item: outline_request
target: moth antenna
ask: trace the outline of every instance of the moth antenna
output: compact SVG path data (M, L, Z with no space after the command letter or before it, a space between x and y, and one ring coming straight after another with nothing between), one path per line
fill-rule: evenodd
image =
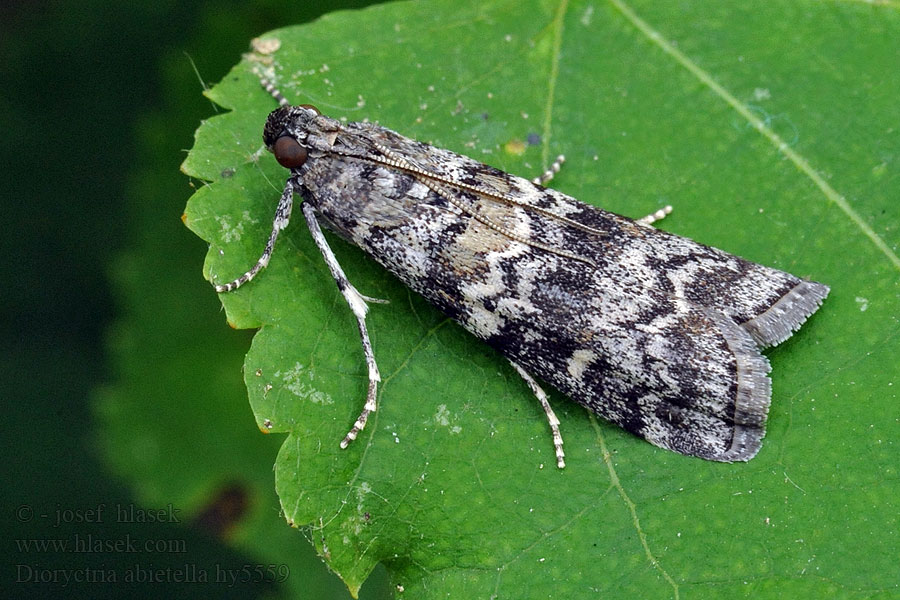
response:
M607 233L550 211L515 198L474 185L446 178L435 174L410 164L394 153L384 145L375 142L375 147L384 154L386 158L374 157L358 157L404 170L416 175L440 182L455 188L475 193L487 199L519 207L525 210L543 215L572 227L604 238ZM565 157L561 154L554 163L557 173ZM532 180L533 185L539 184Z
M541 208L528 205L465 183L451 180L435 175L408 163L385 146L375 143L375 147L385 155L385 157L358 157L372 162L376 162L407 171L417 177L421 183L476 220L512 240L596 267L596 263L588 258L521 236L461 203L451 192L444 188L441 184L473 192L487 198L513 205L542 214L577 228L602 235L604 233L562 216L552 213Z
M290 103L272 81L258 73L257 74L259 77L261 86L277 101L280 106L289 106Z
M280 106L290 106L290 103L277 87L273 80L265 75L258 65L253 65L251 68L252 72L256 75L259 80L261 86L277 101Z

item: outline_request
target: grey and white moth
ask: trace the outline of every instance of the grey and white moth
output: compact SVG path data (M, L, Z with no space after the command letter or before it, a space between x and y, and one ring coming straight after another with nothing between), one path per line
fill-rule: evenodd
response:
M649 224L662 213L636 221L585 204L544 186L559 164L534 181L519 178L461 155L421 143L369 122L343 123L321 114L312 106L291 106L268 80L262 84L282 105L268 116L262 139L281 165L290 169L264 253L252 269L232 282L216 286L218 292L228 292L251 280L269 262L279 231L287 227L295 194L300 196L306 223L338 286L357 319L369 375L366 405L340 446L345 447L359 434L376 405L378 370L365 323L367 301L346 278L320 229L319 221L361 249L414 290L509 359L534 392L548 415L560 468L565 464L558 421L534 376L545 381L591 411L658 446L681 453L718 461L750 460L760 448L771 395L768 361L759 350L783 342L822 304L829 288L656 229Z

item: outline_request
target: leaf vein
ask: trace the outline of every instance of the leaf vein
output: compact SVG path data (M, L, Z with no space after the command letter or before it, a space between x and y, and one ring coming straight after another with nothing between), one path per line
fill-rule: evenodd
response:
M552 118L556 84L558 80L564 18L568 4L568 0L564 0L560 3L553 20L553 39L551 56L550 71L547 84L547 93L542 127L543 131L542 162L542 168L546 168L550 163L550 142L552 131Z
M777 151L790 161L817 186L827 199L834 203L887 258L900 271L900 258L837 190L833 188L809 162L806 158L793 149L746 105L740 101L697 64L673 45L641 18L622 0L609 0L632 24L652 42L687 70L749 122L754 128L774 145Z
M592 413L590 419L598 440L603 458L609 472L611 483L616 489L628 508L641 545L648 560L654 568L658 570L662 576L672 586L674 599L679 600L680 595L679 586L654 555L650 549L646 534L643 530L636 510L636 506L622 486L605 443L603 436L596 418Z

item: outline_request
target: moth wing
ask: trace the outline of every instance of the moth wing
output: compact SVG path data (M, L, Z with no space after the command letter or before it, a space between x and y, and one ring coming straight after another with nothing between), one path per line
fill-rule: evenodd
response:
M533 272L529 282L517 282L518 289L529 288L531 293L498 303L492 312L494 335L486 336L487 341L515 361L595 413L654 444L684 454L720 461L750 460L760 447L771 397L768 362L748 333L719 311L638 286L570 285L559 286L560 276ZM560 289L568 290L563 303Z
M759 450L771 396L767 362L758 349L784 340L822 303L828 288L598 209L459 155L411 140L372 124L353 124L404 161L397 171L380 175L397 179L378 188L386 206L397 204L388 223L381 214L369 216L378 225L378 236L362 236L358 243L406 282L478 336L530 371L598 414L661 447L713 460L748 460ZM334 193L341 202L353 202L356 194ZM439 192L453 186L452 203ZM350 212L358 219L371 205Z
M458 181L483 190L481 202L503 204L503 198L512 199L514 209L528 211L529 239L561 248L594 261L599 267L619 271L623 281L639 280L645 285L685 298L697 304L719 310L748 332L760 348L776 345L791 336L821 304L830 291L824 284L801 279L789 273L752 262L691 240L638 223L629 218L591 206L551 189L547 189L460 155L429 146L415 154L417 166L448 181ZM575 227L571 223L583 224L588 229Z

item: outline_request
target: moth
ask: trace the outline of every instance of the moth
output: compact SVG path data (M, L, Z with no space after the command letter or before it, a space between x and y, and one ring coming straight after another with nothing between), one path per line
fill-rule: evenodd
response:
M450 317L503 354L532 389L548 417L559 468L565 465L559 424L537 379L543 380L589 410L664 449L716 461L746 461L760 450L771 396L768 359L759 350L784 342L822 304L830 288L657 229L650 224L665 212L634 220L591 206L546 187L559 163L534 181L520 178L453 152L422 143L366 121L341 123L309 105L291 106L268 79L261 82L281 105L269 115L263 130L264 145L290 173L276 209L271 233L257 264L238 278L215 289L227 293L252 280L269 263L279 232L288 226L294 200L298 196L309 231L357 322L368 372L368 388L364 408L340 445L344 448L357 437L375 408L380 376L366 326L367 299L349 282L323 234L320 223L359 248Z

